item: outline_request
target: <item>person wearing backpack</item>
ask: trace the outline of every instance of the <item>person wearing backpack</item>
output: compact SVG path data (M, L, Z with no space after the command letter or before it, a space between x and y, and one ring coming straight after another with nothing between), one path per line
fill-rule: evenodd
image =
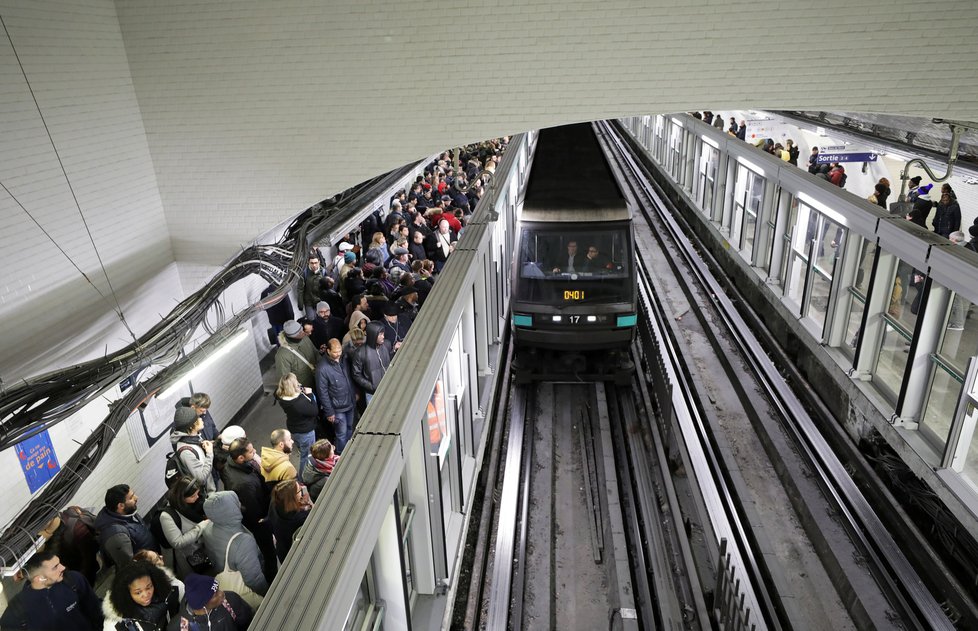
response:
M217 490L216 483L211 473L213 468L213 445L211 441L203 440L200 436L204 423L193 407L178 407L175 411L173 429L170 435L170 441L173 448L173 455L167 465L166 477L168 482L172 481L172 468L178 468L180 472L193 478L200 484L205 495Z
M204 513L201 488L197 481L188 476L180 476L168 492L166 505L154 516L154 521L151 526L163 544L173 549L176 574L181 578L192 572L201 573L209 570L210 561L203 549L202 534L211 523Z
M81 573L94 586L99 568L98 556L99 548L94 524L95 514L84 508L77 506L69 506L58 514L59 523L48 543L65 565Z

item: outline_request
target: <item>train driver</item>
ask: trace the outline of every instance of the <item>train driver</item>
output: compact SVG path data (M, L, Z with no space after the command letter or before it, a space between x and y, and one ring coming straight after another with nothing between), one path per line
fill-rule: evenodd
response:
M578 247L577 242L572 240L567 243L567 256L558 259L553 268L553 273L561 273L559 272L574 273L583 270L583 266L585 261L585 257L578 253Z

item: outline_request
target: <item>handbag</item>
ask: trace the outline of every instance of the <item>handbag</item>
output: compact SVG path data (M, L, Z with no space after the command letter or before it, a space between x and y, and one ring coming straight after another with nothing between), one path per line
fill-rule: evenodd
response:
M186 559L193 572L199 574L210 575L213 571L213 564L203 548L198 547L194 551L187 555Z
M228 560L230 547L235 538L243 533L240 532L233 535L228 542L225 554L224 570L216 575L215 578L222 590L236 593L239 596L255 610L259 607L264 598L246 585L240 571L229 569Z

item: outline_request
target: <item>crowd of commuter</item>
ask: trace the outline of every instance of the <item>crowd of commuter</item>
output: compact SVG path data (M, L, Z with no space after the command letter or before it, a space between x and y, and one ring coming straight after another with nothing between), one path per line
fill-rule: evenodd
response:
M337 244L337 255L328 261L319 247L311 248L297 287L298 319L288 296L267 310L275 343L276 399L285 425L254 442L240 426L230 425L219 431L209 412L211 398L198 392L176 404L165 473L167 496L143 517L138 513L138 493L125 483L107 489L97 513L73 505L61 512L46 530L47 543L23 564L19 577L25 584L0 617L0 629L63 629L136 631L207 629L214 631L246 629L294 539L339 463L360 414L366 408L425 302L498 162L508 140L500 139L463 148L457 160L448 151L432 162L408 189L393 195L388 212L376 211ZM103 599L93 590L99 570L114 570ZM300 454L297 468L289 457L294 448Z

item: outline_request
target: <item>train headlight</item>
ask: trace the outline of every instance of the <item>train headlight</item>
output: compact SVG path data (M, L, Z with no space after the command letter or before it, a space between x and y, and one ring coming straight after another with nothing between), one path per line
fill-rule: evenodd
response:
M597 316L592 315L588 315L586 319L588 323L593 323L597 321Z
M552 315L552 321L555 322L561 322L562 320L562 316L558 315L554 315L553 317Z

